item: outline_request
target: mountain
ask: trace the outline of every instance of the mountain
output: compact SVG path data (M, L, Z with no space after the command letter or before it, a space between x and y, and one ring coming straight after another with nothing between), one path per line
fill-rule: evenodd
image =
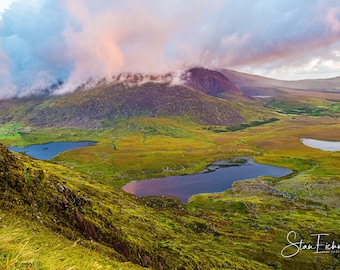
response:
M21 122L40 127L78 127L95 129L109 126L118 119L142 116L155 117L187 117L191 120L204 125L218 125L231 126L255 120L262 120L268 118L260 108L249 110L248 106L238 102L251 100L221 73L201 68L190 69L182 79L183 84L174 84L168 80L169 76L159 77L143 77L139 75L128 75L120 76L115 82L98 84L89 89L79 89L72 93L59 96L44 95L27 98L0 101L0 122L4 123L11 121ZM224 97L224 99L216 97Z
M338 77L327 79L314 79L291 81L287 81L274 79L256 75L248 74L226 69L220 69L219 71L227 77L233 83L241 90L245 93L249 95L269 95L281 93L285 89L290 89L308 91L317 91L335 93L340 93L340 76Z
M261 122L273 117L269 111L259 106L252 96L259 95L294 99L298 92L302 99L316 91L323 95L327 91L329 99L338 99L333 95L340 92L340 77L329 79L294 81L284 81L242 73L226 69L212 70L201 67L196 67L177 73L169 73L161 75L149 75L125 73L114 77L112 82L103 81L82 86L72 93L57 96L47 93L36 96L0 101L0 123L17 122L40 127L74 127L94 129L110 127L114 123L122 119L144 116L149 117L183 117L200 124L222 126L237 126L257 121Z
M152 75L136 73L123 73L113 77L113 81L128 84L129 86L137 84L141 85L148 82L159 83L166 83L174 85L174 84L178 85L187 86L212 96L225 98L229 97L234 100L238 96L248 99L250 97L246 95L222 73L218 71L209 69L202 67L194 67L189 69L175 72L162 74L158 75Z

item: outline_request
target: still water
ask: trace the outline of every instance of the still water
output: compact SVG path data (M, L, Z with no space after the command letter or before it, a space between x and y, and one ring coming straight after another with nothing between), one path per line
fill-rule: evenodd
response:
M10 147L9 149L15 152L22 152L34 158L42 160L49 160L56 156L62 152L69 150L95 145L96 143L92 141L83 141L79 142L54 142L43 144L37 144L24 147Z
M309 147L314 148L325 151L330 151L334 152L336 151L340 151L340 142L338 141L328 141L312 139L305 138L301 138L301 142L305 145Z
M203 193L211 193L224 191L231 188L233 181L255 178L259 176L266 176L281 177L291 173L293 171L283 168L255 163L252 158L243 158L235 161L219 161L212 164L202 173L192 175L172 176L161 178L157 178L148 180L136 181L131 182L122 187L124 191L140 196L173 196L178 198L185 204L192 195Z

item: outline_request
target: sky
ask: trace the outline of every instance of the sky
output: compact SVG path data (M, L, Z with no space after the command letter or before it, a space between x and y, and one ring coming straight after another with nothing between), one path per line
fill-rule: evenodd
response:
M293 80L312 78L327 78L340 76L340 0L171 0L123 0L71 0L1 0L0 9L0 99L36 93L52 85L64 82L62 88L55 91L62 93L73 91L76 87L90 79L110 78L123 72L135 72L153 74L182 70L194 66L203 66L209 68L226 68L280 79Z

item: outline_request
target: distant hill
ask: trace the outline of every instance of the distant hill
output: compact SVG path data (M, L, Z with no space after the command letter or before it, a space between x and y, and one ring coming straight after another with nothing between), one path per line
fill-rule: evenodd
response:
M227 77L233 83L241 90L246 94L250 95L254 95L269 94L279 93L281 89L291 89L309 91L316 91L336 93L340 93L340 76L338 77L327 79L313 79L293 81L287 81L274 79L261 76L248 74L226 69L218 70Z

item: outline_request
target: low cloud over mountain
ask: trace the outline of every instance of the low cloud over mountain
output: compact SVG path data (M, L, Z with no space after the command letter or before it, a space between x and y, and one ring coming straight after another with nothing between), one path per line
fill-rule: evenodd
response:
M318 76L324 72L331 76L340 71L340 52L339 48L340 26L340 5L335 1L326 0L312 1L269 1L262 0L224 1L219 0L205 1L136 1L80 0L66 1L38 0L30 1L18 0L2 13L0 24L0 99L32 93L63 81L62 93L72 91L80 84L90 79L107 78L125 72L138 72L150 74L158 74L174 70L195 66L234 68L257 72L267 75L283 74L287 73L300 75L311 74Z

